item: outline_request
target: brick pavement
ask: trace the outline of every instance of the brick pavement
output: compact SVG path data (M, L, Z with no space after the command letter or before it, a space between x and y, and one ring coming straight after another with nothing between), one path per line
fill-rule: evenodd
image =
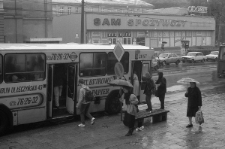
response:
M225 149L225 126L224 128L225 120L225 94L213 95L204 95L202 109L204 114L205 122L201 130L194 122L194 127L190 129L185 128L188 122L186 115L186 97L181 97L180 101L172 101L166 102L166 109L170 110L167 121L155 124L150 123L150 119L145 120L145 130L140 132L134 132L133 136L127 137L124 136L128 130L122 123L119 115L111 116L106 116L98 118L93 126L88 123L85 128L80 128L77 126L80 122L74 122L35 129L11 134L0 138L0 149L127 149L125 148L134 149L195 149L193 148L202 149ZM152 108L158 108L160 104L156 103ZM176 97L176 94L172 95Z

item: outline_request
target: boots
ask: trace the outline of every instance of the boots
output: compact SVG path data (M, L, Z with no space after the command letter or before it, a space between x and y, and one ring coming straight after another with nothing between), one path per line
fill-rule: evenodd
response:
M127 134L124 136L131 136L134 130L133 128L129 128L129 130Z

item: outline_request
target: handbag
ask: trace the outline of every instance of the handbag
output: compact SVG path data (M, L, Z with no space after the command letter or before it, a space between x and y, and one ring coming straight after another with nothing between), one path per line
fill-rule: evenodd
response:
M196 123L202 125L200 124L204 123L204 121L203 112L200 110L198 110L195 115L195 121Z

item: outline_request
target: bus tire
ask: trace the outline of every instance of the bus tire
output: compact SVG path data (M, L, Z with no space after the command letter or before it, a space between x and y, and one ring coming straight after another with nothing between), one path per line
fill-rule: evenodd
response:
M0 111L0 136L4 134L6 134L4 133L8 130L9 122L7 115L4 113L6 112Z
M119 99L119 91L117 90L118 91L114 91L110 93L106 99L105 110L108 114L116 114L120 112L121 110L121 103Z

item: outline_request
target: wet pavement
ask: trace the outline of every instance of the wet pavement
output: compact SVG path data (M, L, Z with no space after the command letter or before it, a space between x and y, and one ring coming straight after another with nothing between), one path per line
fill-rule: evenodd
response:
M144 127L145 125L144 131L138 132L134 132L133 136L128 137L124 136L127 132L128 129L124 126L120 120L120 115L98 117L94 125L90 125L88 120L85 128L78 128L79 121L50 126L16 133L7 135L0 138L0 149L127 149L125 148L134 149L209 149L225 149L225 129L224 125L225 121L225 93L224 86L212 89L207 89L202 91L203 101L203 105L202 110L204 114L205 122L200 128L193 120L194 128L186 128L188 121L186 114L186 105L187 99L183 96L184 92L175 93L171 94L167 94L165 107L170 111L168 114L168 121L152 124L150 118L145 119ZM159 108L159 103L155 102L153 106L154 109ZM173 98L177 98L180 100L168 100Z

